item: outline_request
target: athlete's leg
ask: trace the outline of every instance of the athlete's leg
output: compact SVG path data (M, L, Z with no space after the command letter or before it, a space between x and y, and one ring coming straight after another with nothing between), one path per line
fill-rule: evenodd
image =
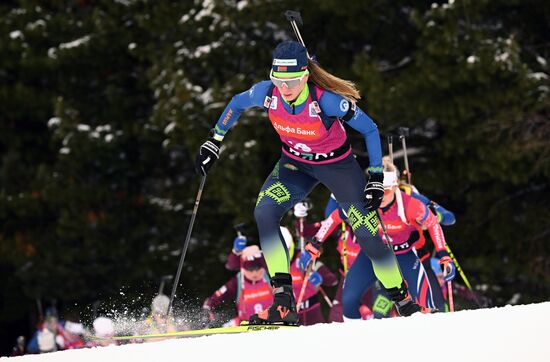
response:
M332 301L333 305L329 312L328 321L331 322L343 322L343 313L342 294L343 290L344 276L341 276L335 295Z
M418 258L415 250L413 249L405 253L397 255L397 258L408 287L409 292L417 304L427 308L435 308L432 296L432 292L428 278L424 268L422 264Z
M434 271L431 266L431 262L430 257L428 257L422 261L423 268L425 272L429 282L432 294L433 301L436 309L441 312L447 311L447 304L437 277Z
M357 319L361 318L359 310L361 299L366 290L372 286L376 280L371 261L364 253L359 253L351 268L349 270L346 276L344 283L342 299L344 318Z
M344 210L355 235L363 251L371 260L375 275L385 288L399 288L403 282L392 251L381 238L378 234L378 227L379 221L375 211L366 211L364 189L366 182L365 175L356 160L351 156L343 160L325 165L315 166L315 177L332 191L340 207Z
M264 183L259 194L254 212L259 232L260 242L264 257L266 261L269 273L272 277L277 273L289 273L289 258L288 251L280 231L280 222L285 213L296 203L305 198L318 182L310 176L300 171L298 163L294 162L287 157L282 156L269 176Z
M280 221L284 214L296 203L304 198L317 183L315 179L300 170L299 166L283 155L265 182L259 194L254 214L256 219L260 238L260 242L272 284L274 301L270 307L263 311L250 317L250 323L254 324L275 323L283 323L294 324L298 323L298 316L292 284L292 277L289 271L289 253L280 231Z

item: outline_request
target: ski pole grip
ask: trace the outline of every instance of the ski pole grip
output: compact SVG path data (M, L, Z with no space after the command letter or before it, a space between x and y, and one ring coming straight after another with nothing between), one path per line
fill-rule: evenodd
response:
M297 23L299 25L303 25L303 23L300 12L298 11L291 10L287 10L284 14L288 21L292 22L293 21Z

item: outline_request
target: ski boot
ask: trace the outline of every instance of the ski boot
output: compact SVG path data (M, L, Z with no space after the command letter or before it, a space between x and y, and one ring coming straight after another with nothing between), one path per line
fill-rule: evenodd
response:
M387 292L391 300L393 301L400 316L409 316L415 313L420 312L425 314L434 312L435 311L429 308L425 308L413 301L407 289L405 282L404 281L400 287L386 289Z
M298 315L296 309L296 304L292 286L292 278L290 274L284 273L275 273L275 276L270 280L273 288L274 302L270 307L263 311L250 317L249 324L273 324L294 325L298 325Z

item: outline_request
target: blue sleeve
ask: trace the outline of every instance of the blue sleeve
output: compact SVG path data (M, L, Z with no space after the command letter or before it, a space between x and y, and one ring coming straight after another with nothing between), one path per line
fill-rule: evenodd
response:
M237 95L233 96L231 100L220 117L215 126L215 138L221 140L237 120L243 111L254 106L263 107L264 101L268 91L271 85L271 81L264 81L257 83L248 90Z
M328 218L333 211L337 208L338 208L340 217L343 221L347 219L347 217L340 206L339 205L335 198L334 194L331 194L329 199L325 208L325 218Z
M427 197L419 193L413 192L411 192L411 197L417 199L427 206L429 205L430 201Z
M26 347L27 351L27 353L35 354L40 353L40 351L38 343L38 332L36 332L28 343Z
M373 169L377 169L382 173L382 153L380 137L377 126L371 118L358 107L356 107L355 115L346 123L364 136L369 158L369 168ZM351 103L342 96L329 91L325 91L320 100L320 105L324 112L330 117L343 117L347 112Z
M446 226L453 225L456 221L456 219L454 213L446 209L440 205L436 203L435 208L437 212L440 216L440 224Z
M437 214L438 219L440 224L445 226L452 225L456 222L456 219L454 213L446 209L437 203L433 202L434 208ZM413 192L411 194L412 197L421 201L425 205L429 206L432 201L425 196L419 193Z
M339 207L337 202L335 199L333 194L332 193L329 199L325 208L325 218L328 218L333 211L337 208Z

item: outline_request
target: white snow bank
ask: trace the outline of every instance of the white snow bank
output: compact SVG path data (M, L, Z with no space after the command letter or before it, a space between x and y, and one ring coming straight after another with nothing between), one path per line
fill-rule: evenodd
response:
M430 315L415 315L411 317L337 324L328 324L273 331L257 332L235 335L221 335L206 337L167 340L151 343L66 351L31 356L15 357L14 361L145 361L250 361L377 361L381 362L400 361L430 361L459 362L488 361L509 362L526 361L533 362L550 360L550 302L538 304Z

